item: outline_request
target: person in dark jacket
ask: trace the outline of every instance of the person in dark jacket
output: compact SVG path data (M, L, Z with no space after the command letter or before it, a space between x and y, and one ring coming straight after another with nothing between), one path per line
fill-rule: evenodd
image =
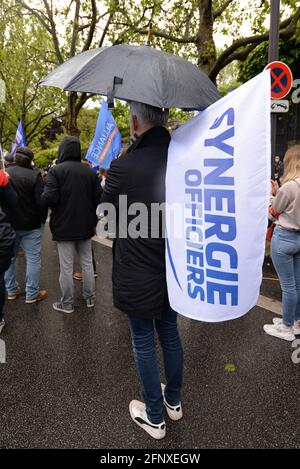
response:
M283 175L284 170L284 166L282 160L281 162L280 156L276 155L274 159L274 174L272 179L278 182L280 186L280 181Z
M47 176L45 188L42 198L43 204L51 208L50 226L53 238L57 242L60 266L60 285L62 293L61 301L53 304L55 310L71 314L74 310L73 268L75 251L78 251L83 277L83 296L88 307L93 307L95 299L95 284L92 254L92 246L91 239L95 233L95 227L97 222L96 209L100 201L102 191L99 179L96 173L88 166L81 164L81 156L80 141L75 137L67 136L60 143L57 164L50 169Z
M2 205L9 221L16 232L15 255L10 267L5 274L5 283L9 300L15 300L20 293L16 276L16 257L20 247L24 250L26 257L26 304L33 304L46 298L47 294L46 290L40 290L39 284L41 265L41 247L43 230L43 226L47 217L47 211L41 206L41 196L44 184L40 172L34 169L32 165L34 154L28 147L19 147L15 155L15 166L11 166L6 169L8 173L12 184L18 196L18 204L17 209L12 209L6 204Z
M166 427L164 419L164 404L170 419L179 420L182 416L180 397L182 383L183 353L177 326L177 313L170 308L167 291L165 257L165 242L161 228L157 238L153 237L147 219L144 227L140 225L140 236L136 236L130 228L133 222L133 216L128 214L128 208L135 203L142 203L149 211L151 204L160 204L165 202L165 177L170 136L165 127L169 113L141 103L131 102L130 107L131 132L135 140L125 155L113 161L108 173L101 202L113 204L119 211L117 231L113 253L113 294L115 306L128 315L132 337L134 354L146 404L135 400L131 402L129 408L132 419L155 439L162 439L166 433ZM166 387L161 388L159 368L155 351L154 328L156 328L164 355L165 373L167 382ZM126 205L121 201L119 196L127 197ZM124 237L124 220L125 225L128 234Z
M1 333L5 324L3 312L3 308L5 303L5 287L4 276L6 271L9 267L12 259L14 255L15 233L8 221L4 212L0 209L0 333ZM4 204L8 205L12 208L16 208L17 204L17 195L10 182L8 174L1 170L0 171L0 206Z

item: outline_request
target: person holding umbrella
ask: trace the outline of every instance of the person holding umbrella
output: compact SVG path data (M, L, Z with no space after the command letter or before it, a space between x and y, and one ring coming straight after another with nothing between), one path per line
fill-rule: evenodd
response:
M166 434L166 424L164 418L164 407L172 420L182 419L181 395L183 364L183 352L177 326L177 313L170 308L167 291L165 257L165 241L161 228L159 238L151 238L151 226L147 237L142 236L132 238L130 234L130 216L128 216L127 237L120 237L118 228L115 242L113 264L113 296L115 306L127 314L131 331L134 355L138 371L145 402L131 401L129 406L130 414L135 423L156 439L162 439ZM152 203L165 203L165 177L170 136L165 127L168 117L168 111L137 102L130 102L130 125L134 142L129 148L125 156L113 161L108 172L101 202L118 206L119 196L126 195L128 207L135 202L144 204L149 209ZM166 386L161 385L159 368L155 348L154 332L156 328L164 356ZM143 232L145 227L141 227L139 231Z

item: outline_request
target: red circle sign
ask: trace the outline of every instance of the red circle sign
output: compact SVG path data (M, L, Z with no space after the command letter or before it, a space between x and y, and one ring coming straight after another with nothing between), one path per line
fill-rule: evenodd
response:
M290 91L292 86L293 76L291 71L289 67L284 63L280 61L273 61L266 66L265 69L270 69L271 73L271 97L274 99L280 99L286 96Z

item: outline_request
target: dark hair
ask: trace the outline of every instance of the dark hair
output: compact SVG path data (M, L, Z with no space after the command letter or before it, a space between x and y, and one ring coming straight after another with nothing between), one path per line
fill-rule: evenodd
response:
M27 147L18 147L17 150L15 157L16 164L20 166L30 168L31 166L34 155L32 151Z

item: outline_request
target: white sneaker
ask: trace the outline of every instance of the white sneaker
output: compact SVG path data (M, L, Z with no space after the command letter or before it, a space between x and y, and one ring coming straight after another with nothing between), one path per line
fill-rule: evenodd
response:
M293 341L295 340L295 336L293 332L293 328L291 327L286 326L281 322L277 324L268 325L264 325L264 331L268 334L272 336L280 338L287 341Z
M300 323L299 321L295 321L294 323L293 330L294 335L300 335ZM278 317L274 318L273 319L273 324L277 325L278 324L282 323L282 318L276 318Z
M0 322L0 333L1 333L5 325L5 321L3 318Z
M183 415L182 406L180 401L179 404L174 406L170 405L167 401L164 394L165 388L166 386L163 384L161 384L162 391L164 404L168 415L171 420L176 421L182 419Z
M88 308L93 308L95 305L95 301L92 299L90 298L86 300L86 304Z
M146 408L145 404L136 400L132 400L129 405L129 409L132 420L139 426L145 430L151 437L158 440L164 438L166 435L166 425L164 420L159 424L154 424L149 420L146 412Z

